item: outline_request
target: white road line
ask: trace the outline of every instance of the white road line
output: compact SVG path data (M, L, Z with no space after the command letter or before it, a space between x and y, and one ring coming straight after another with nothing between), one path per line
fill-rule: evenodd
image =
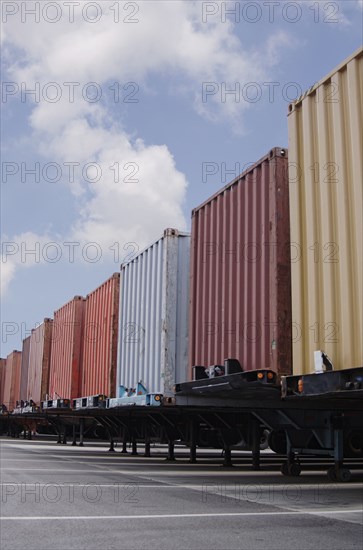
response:
M0 521L32 521L55 520L114 520L151 519L155 519L204 518L215 517L219 518L224 517L245 517L270 516L316 515L323 514L328 515L333 514L337 514L341 515L355 513L362 513L362 509L342 510L333 510L328 512L325 508L324 510L306 511L289 511L267 512L250 512L214 513L178 514L126 515L100 516L22 516L16 516L0 517Z
M222 485L224 491L233 490L240 487L257 487L262 490L277 491L286 491L287 487L293 489L297 487L302 491L314 490L315 491L328 491L362 489L362 483L353 483L341 484L337 485L329 482L325 484L309 484L303 485L298 483L290 484L267 484L255 483L251 484L235 483L231 484L217 483L215 485L201 484L187 484L183 485L179 484L140 484L136 482L116 482L107 484L95 483L91 482L87 483L70 482L69 483L35 482L16 481L0 483L0 487L4 487L18 485L25 485L28 487L34 486L41 487L47 487L54 484L58 487L65 487L72 486L76 483L78 488L95 486L105 488L125 485L129 486L131 483L139 488L152 489L178 489L205 490L206 487L213 488Z
M98 470L92 470L82 469L82 466L87 462L79 463L79 469L72 468L68 469L22 468L21 473L27 472L58 473L69 473L74 472L88 474L108 474L131 475L135 477L139 476L148 477L146 474L155 477L208 477L212 478L216 477L222 479L229 477L234 477L238 476L241 479L248 477L263 478L275 476L282 477L279 471L270 472L270 470L260 471L245 470L236 468L232 470L214 469L211 471L196 470L190 471L186 468L182 470L173 469L164 471L154 470L147 469L146 464L144 469L134 469L132 464L122 464L123 469L109 469L105 466L100 466ZM326 476L325 470L307 470L302 472L301 478L303 479L306 476ZM1 472L14 472L15 468L1 468ZM124 469L126 465L130 469Z

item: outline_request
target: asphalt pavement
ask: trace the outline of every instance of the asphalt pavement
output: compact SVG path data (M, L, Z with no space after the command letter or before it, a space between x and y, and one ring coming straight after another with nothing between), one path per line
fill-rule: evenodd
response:
M57 444L51 440L22 441L18 439L0 438L1 494L0 550L56 550L60 549L99 550L175 550L235 550L347 550L363 548L363 470L354 470L350 483L341 484L328 481L325 471L310 463L298 478L287 478L280 473L277 458L267 450L263 455L264 460L260 472L253 471L247 461L248 453L233 454L238 458L234 467L221 467L219 453L199 452L199 462L190 465L187 452L176 448L176 462L165 461L166 447L152 447L152 457L122 455L118 447L114 453L108 452L106 443L89 443L84 447Z

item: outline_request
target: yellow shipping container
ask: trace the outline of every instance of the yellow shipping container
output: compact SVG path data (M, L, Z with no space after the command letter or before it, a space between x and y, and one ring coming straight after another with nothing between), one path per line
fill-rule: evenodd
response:
M289 175L292 281L293 357L293 374L309 373L314 371L314 350L324 350L331 359L336 370L363 365L363 314L362 299L363 239L362 223L363 199L363 169L362 162L363 140L362 104L363 96L363 49L361 48L289 107L288 123L289 139Z

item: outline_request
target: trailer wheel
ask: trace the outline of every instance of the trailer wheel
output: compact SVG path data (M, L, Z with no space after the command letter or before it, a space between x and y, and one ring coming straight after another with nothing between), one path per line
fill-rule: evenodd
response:
M280 472L285 476L291 476L296 477L300 475L301 473L301 466L299 462L295 461L291 463L286 462L282 463Z
M299 462L294 462L290 464L289 471L289 475L296 477L300 475L301 473L301 466Z
M337 475L337 481L342 482L346 482L350 481L351 477L351 473L349 469L345 468L340 468L337 472L336 477Z
M260 450L264 450L268 448L269 446L269 437L270 431L267 429L262 429L260 435Z
M344 452L345 456L353 458L356 457L363 457L363 432L358 430L351 430L345 435L344 448L345 446Z

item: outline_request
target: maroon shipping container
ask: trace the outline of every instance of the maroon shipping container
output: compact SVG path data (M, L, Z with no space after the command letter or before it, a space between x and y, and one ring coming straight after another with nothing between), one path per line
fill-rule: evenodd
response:
M72 399L78 397L80 393L81 358L84 314L85 299L79 296L77 296L54 313L49 383L49 396L54 399L58 397Z
M9 411L12 411L16 405L16 401L20 401L20 384L21 362L22 352L15 350L7 356L6 363L6 369L4 389L3 402L5 404Z
M4 398L3 400L4 394L5 379L6 371L6 359L4 358L0 358L0 405L4 403Z
M52 339L52 328L53 320L46 318L43 323L31 331L30 351L30 355L28 373L27 401L31 399L37 404L46 399L48 393L50 360Z
M88 396L100 394L104 394L111 397L115 397L116 386L117 347L118 343L118 326L120 279L120 273L116 273L91 293L87 295L85 309L82 360L82 379L80 396Z
M22 351L21 375L20 382L20 399L25 401L27 398L28 374L30 355L30 343L31 337L29 336L23 340Z
M206 366L223 363L225 358L237 358L245 370L268 368L282 374L291 374L291 315L288 164L286 149L274 148L263 158L192 212L189 361L190 366Z

